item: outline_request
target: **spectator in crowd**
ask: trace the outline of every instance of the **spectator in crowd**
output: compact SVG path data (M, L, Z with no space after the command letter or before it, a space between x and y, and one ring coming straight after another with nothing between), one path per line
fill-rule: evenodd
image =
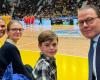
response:
M9 23L12 18L9 14L6 14L2 16L2 19L5 21L6 25Z

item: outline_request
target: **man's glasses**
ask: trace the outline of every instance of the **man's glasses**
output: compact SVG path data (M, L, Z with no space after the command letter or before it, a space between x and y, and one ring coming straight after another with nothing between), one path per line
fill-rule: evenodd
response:
M91 25L94 21L96 18L99 18L97 17L93 17L95 18L90 17L84 20L78 21L80 27L83 27L84 25L84 21L87 25Z
M11 28L10 30L16 32L18 31L21 32L25 29L19 28Z

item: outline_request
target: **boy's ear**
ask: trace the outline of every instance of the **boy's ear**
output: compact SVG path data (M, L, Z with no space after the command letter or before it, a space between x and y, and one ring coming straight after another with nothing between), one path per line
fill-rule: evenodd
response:
M40 44L38 44L39 49L40 48Z

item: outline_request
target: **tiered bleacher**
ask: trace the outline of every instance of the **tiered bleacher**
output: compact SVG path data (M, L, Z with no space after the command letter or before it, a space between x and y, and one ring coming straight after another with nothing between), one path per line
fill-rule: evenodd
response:
M79 8L87 4L93 4L98 6L99 8L100 6L100 1L98 0L93 1L95 0L0 0L0 15L10 14L8 15L12 16L12 18L19 20L24 20L22 19L26 16L36 16L34 17L40 19L40 23L41 21L41 19L44 18L49 18L51 20L51 24L64 24L62 23L66 24L63 22L70 22L68 23L73 24L73 18L76 18L77 14L77 12L78 8Z

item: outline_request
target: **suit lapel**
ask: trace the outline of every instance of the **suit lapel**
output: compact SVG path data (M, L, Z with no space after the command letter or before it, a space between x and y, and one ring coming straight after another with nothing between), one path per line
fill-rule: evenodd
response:
M96 50L96 68L97 80L100 80L100 37L99 37Z
M89 61L89 80L92 80L92 76L93 68L93 56L94 52L93 45L93 41L91 40L90 48L88 56L89 58L88 57Z

